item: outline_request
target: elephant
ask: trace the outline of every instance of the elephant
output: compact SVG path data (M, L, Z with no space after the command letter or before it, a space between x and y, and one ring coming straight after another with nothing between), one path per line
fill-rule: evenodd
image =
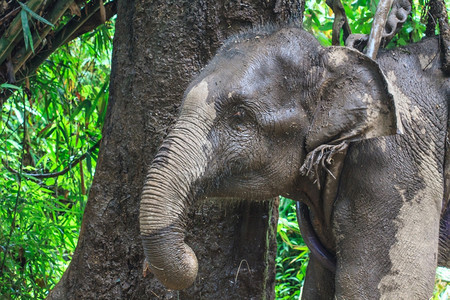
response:
M194 252L184 241L186 211L195 202L207 198L220 199L239 198L255 201L280 195L302 202L307 208L311 227L322 247L335 256L335 266L330 267L317 256L312 255L307 270L302 299L428 299L432 294L439 251L441 265L449 266L449 175L449 116L450 80L442 73L438 39L433 37L399 49L381 51L376 61L351 48L338 46L322 47L311 34L295 26L261 26L228 39L198 76L192 81L185 92L179 116L160 147L150 167L144 184L140 207L140 230L144 250L150 269L167 288L179 290L189 287L196 278L198 263Z

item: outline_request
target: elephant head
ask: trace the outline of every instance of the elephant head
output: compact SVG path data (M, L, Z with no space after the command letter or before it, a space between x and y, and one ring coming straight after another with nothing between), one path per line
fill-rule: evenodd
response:
M387 81L376 63L358 52L344 47L323 48L309 33L297 28L270 29L264 28L229 39L214 58L186 90L179 118L161 146L148 172L142 195L140 211L140 229L145 253L151 270L166 287L172 289L183 289L191 285L195 279L198 267L196 256L190 247L183 242L187 209L193 202L206 197L237 197L251 200L262 199L282 195L295 199L302 190L302 183L309 180L300 170L307 155L319 147L398 133L399 124L394 103Z

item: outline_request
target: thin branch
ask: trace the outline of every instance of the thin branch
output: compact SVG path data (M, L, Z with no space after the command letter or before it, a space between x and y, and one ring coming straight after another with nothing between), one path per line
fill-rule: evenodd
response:
M308 176L317 186L319 190L321 189L320 180L320 170L325 169L332 177L336 179L334 175L326 166L331 164L334 154L344 151L348 148L348 144L345 140L339 144L335 145L331 145L325 144L317 147L313 150L308 153L303 164L300 169L300 174L304 176Z
M364 53L364 49L367 45L367 56L373 59L376 59L377 53L380 47L385 47L400 30L411 12L411 0L392 0L393 2L392 7L387 17L383 15L386 11L388 3L384 2L380 2L373 23L370 35L360 34L352 34L345 42L346 46L354 48Z
M333 11L335 16L333 24L332 37L332 45L340 45L340 30L343 29L343 36L344 42L351 33L351 29L349 25L345 10L340 0L327 0L326 3Z
M240 270L243 262L245 262L247 266L247 268L250 274L252 274L252 272L250 268L247 260L246 259L242 259L239 265L237 272L236 271L235 282L233 283L237 284L237 281Z
M373 20L373 22L368 42L366 55L371 58L375 60L380 46L388 15L394 0L381 0L378 4L377 10Z
M21 174L27 176L33 177L39 179L51 178L61 176L65 174L69 171L76 165L86 158L90 153L100 145L101 139L98 141L83 154L69 163L68 167L67 167L61 171L58 172L41 174L35 173L27 173L19 172L11 168L8 163L4 160L2 160L2 163L6 169L12 173L17 174Z
M445 4L443 0L431 0L429 3L429 7L427 24L426 33L427 36L431 36L435 34L436 24L439 24L441 50L443 54L443 64L442 69L446 74L450 74L450 29L447 12Z
M0 25L1 25L6 22L10 20L9 19L17 15L17 12L18 14L20 10L20 6L12 10L6 15L0 19Z

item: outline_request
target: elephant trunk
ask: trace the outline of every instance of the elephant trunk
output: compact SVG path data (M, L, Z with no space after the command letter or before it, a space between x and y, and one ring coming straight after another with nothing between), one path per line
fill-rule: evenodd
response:
M140 216L140 229L145 254L149 261L150 269L167 288L178 290L187 288L193 283L196 277L198 268L197 258L191 248L184 243L184 236L186 213L188 207L194 197L194 185L198 184L205 172L212 150L212 144L207 138L216 115L213 101L208 101L209 93L207 80L203 80L193 87L186 96L181 114L175 126L161 147L149 171L141 199Z
M184 243L184 220L186 200L181 198L177 193L174 186L169 182L174 180L166 177L163 172L159 171L157 166L153 166L150 170L143 191L140 210L140 223L141 235L145 256L148 257L150 269L155 275L167 288L177 290L183 289L188 287L192 284L196 277L198 268L197 259L192 249Z
M198 139L200 128L186 130L182 127L173 130L160 149L148 173L141 200L140 215L140 228L144 251L149 263L150 269L163 284L169 289L180 290L189 287L195 280L198 268L197 259L192 249L184 243L184 234L187 209L193 197L193 185L204 173L206 166L206 150L208 146Z

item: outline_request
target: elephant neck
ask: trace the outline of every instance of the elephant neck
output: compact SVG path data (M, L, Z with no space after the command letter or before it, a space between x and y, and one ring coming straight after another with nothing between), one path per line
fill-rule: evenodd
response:
M305 229L302 235L316 235L319 245L308 245L309 249L322 247L329 252L334 260L336 248L335 239L332 228L332 218L334 205L337 195L341 175L347 151L346 149L333 155L333 159L331 164L326 166L328 170L322 170L314 180L307 176L303 176L297 186L298 187L296 200L306 205L299 209L308 209L306 220L298 220L300 227L308 226L311 230ZM312 251L313 255L319 251ZM324 260L317 257L320 262ZM309 224L301 223L303 222L311 223Z
M307 225L305 223L301 224L301 222L306 222L311 224L307 224L311 230L303 230L306 232L301 232L303 236L311 234L315 235L322 246L331 253L335 253L335 239L332 233L331 222L330 218L327 214L328 209L327 209L322 206L326 200L322 198L322 190L318 188L317 184L308 179L304 180L308 182L303 182L301 191L296 198L297 201L305 205L301 209L308 209L308 219L304 218L298 218L299 225ZM308 245L308 247L315 247L312 245Z

